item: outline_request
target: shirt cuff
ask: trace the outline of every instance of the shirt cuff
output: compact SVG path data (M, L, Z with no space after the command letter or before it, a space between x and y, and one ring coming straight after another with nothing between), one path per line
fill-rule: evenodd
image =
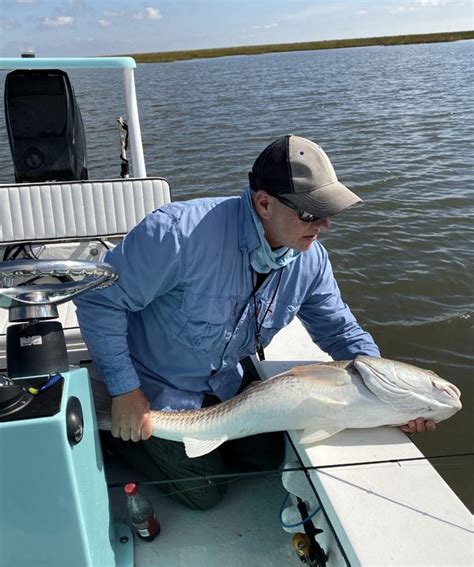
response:
M122 354L122 355L111 357L105 360L94 359L94 363L98 373L105 383L109 393L113 397L127 393L140 387L141 385L139 378L128 354Z

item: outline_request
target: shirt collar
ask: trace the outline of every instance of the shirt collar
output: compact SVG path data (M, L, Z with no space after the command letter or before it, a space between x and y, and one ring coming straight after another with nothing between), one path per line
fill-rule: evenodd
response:
M260 243L258 233L252 218L251 212L246 205L244 201L243 195L240 199L239 224L239 239L240 249L244 252L250 253L259 247Z

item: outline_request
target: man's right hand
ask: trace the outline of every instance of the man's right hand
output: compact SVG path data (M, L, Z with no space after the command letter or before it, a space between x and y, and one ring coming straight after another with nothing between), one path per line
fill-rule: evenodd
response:
M153 426L150 413L150 404L141 389L135 389L125 394L117 396L112 399L111 424L111 434L116 438L120 438L125 441L131 440L135 442L148 439L152 434Z

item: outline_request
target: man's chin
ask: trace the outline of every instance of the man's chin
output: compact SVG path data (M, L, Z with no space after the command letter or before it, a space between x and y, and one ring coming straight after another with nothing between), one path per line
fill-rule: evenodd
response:
M318 235L313 236L305 237L304 237L300 239L295 247L298 250L302 252L310 249L312 245L317 239Z

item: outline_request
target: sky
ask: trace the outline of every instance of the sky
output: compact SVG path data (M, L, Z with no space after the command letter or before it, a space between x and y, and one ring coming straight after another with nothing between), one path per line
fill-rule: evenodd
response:
M474 28L474 0L283 0L8 0L0 0L0 56L18 57L23 49L33 49L38 57L111 55L276 43L299 42L361 37L470 30Z

